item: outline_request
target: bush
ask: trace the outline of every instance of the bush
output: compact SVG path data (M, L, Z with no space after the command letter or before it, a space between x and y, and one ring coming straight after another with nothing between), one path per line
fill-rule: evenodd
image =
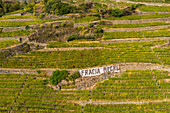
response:
M39 28L43 28L45 26L42 24L40 24Z
M96 28L95 26L94 33L103 33L103 29L99 26L97 26Z
M123 15L123 11L117 8L116 8L112 10L111 15L115 17L121 17Z
M74 80L80 77L80 73L77 71L75 72L69 76L69 80L74 81L76 81Z
M33 8L35 4L31 3L32 4L28 4L28 5L24 7L24 11L31 13L33 13Z
M57 26L55 24L51 27L56 28Z
M45 12L51 14L51 13L56 15L60 15L72 13L76 11L76 7L74 6L72 6L66 3L62 3L61 0L49 0L45 5Z
M27 24L25 27L26 30L29 30L30 28Z
M80 30L84 30L85 28L85 26L83 25L82 25L78 26L78 28L79 32Z
M105 21L99 21L98 24L101 25L105 25Z
M81 34L86 35L84 34L88 33L89 30L87 29L81 32L83 33Z
M67 78L69 74L68 71L65 70L61 71L57 70L53 72L51 78L50 76L50 80L51 84L56 85L61 82L61 81L66 79Z
M41 71L39 70L36 71L38 72L36 73L41 74Z
M61 27L65 27L66 25L66 23L64 22L60 24Z
M40 19L41 19L46 15L42 14L41 14L37 17Z
M88 23L88 27L91 27L89 28L93 27L93 25L91 22L89 25Z
M67 41L71 41L81 39L95 39L95 36L94 35L90 35L84 36L84 35L72 34L74 35L69 35L71 36L67 37Z

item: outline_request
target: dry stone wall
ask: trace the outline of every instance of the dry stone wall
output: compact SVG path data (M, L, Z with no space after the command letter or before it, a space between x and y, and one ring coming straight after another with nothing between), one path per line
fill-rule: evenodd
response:
M153 14L161 14L170 13L170 12L138 12L138 15L142 15Z
M163 29L170 28L170 25L165 25L161 26L153 26L145 27L131 28L111 28L107 29L109 28L105 29L104 30L104 31L109 32L115 31L116 32L123 31L121 32L126 31L126 32L131 31L136 31L149 30L159 29Z
M166 18L161 18L147 19L133 20L103 20L106 22L111 22L113 24L135 24L144 23L157 22L170 22L170 17Z
M26 30L25 26L21 26L23 27L4 27L2 31L3 32L8 32L21 30Z
M101 43L118 43L123 42L121 43L132 42L140 42L153 41L165 40L169 40L170 38L170 37L164 37L166 38L162 37L160 38L137 38L133 39L135 38L123 39L115 39L107 41L101 41Z

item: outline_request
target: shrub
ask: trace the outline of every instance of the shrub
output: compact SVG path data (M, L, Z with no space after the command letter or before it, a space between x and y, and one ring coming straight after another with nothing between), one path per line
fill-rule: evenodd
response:
M31 13L33 13L33 8L35 4L31 3L32 4L29 4L24 7L24 11Z
M74 81L76 81L74 80L80 77L80 73L77 71L75 72L69 76L69 80Z
M41 71L39 70L36 71L38 72L36 73L41 74Z
M40 24L39 28L43 28L45 26L42 24Z
M103 29L99 26L97 26L96 28L95 26L94 33L103 33Z
M105 21L99 21L98 24L101 25L105 25Z
M67 37L67 41L69 41L81 39L95 39L95 36L94 35L90 35L84 36L84 35L72 34L74 35L69 35L71 36Z
M64 22L60 24L61 27L65 27L66 25L66 23Z
M93 25L91 22L89 25L88 23L88 27L91 27L89 28L93 27Z
M121 17L123 15L123 11L117 8L116 8L112 10L111 15L115 17Z
M55 24L51 27L56 28L57 26Z
M25 28L27 30L29 30L30 28L27 24Z
M74 6L72 6L66 3L64 3L59 0L49 0L45 5L45 11L46 13L50 13L51 15L51 13L57 15L61 15L71 13L76 11L76 7Z
M41 19L46 15L42 14L41 14L37 17L40 19Z
M57 70L53 72L51 78L50 76L50 81L53 85L57 85L59 83L63 80L67 78L69 74L68 71L65 70L61 71Z
M81 32L83 33L81 34L86 35L84 34L88 33L89 30L87 29Z
M78 28L79 32L80 30L84 30L85 28L85 26L83 25L82 25L78 26Z

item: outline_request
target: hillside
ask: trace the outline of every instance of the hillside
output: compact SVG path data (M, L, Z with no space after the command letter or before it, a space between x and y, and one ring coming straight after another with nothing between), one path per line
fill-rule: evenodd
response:
M78 0L42 0L44 1L20 2L14 1L12 2L0 1L0 113L24 113L33 112L37 113L41 112L48 113L67 113L71 112L76 113L126 113L149 113L153 112L166 113L170 110L170 4L168 0Z

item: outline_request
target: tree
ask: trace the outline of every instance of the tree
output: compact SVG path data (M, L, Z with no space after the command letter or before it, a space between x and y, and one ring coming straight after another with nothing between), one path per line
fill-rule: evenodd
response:
M65 80L68 76L69 75L68 71L65 70L61 71L57 70L53 72L51 78L50 76L50 81L53 85L57 85L59 83L63 80Z
M26 6L28 5L28 4L26 0L24 2L25 7Z

